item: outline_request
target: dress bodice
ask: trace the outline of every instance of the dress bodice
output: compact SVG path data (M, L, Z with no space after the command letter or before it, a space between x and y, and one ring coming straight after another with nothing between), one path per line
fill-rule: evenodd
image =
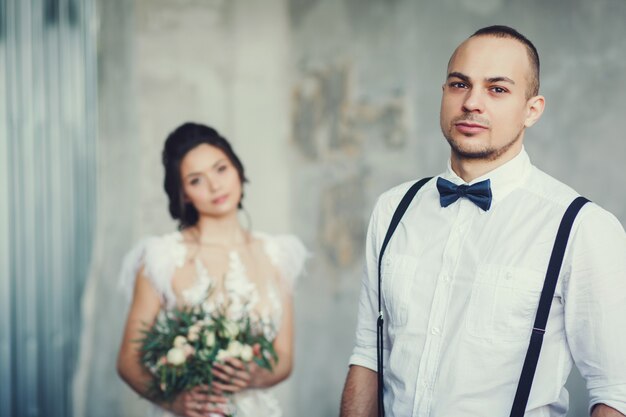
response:
M244 317L250 318L252 323L256 324L267 339L271 340L276 337L276 331L280 326L283 311L281 300L282 285L284 280L276 276L279 260L271 257L267 249L268 237L261 237L257 234L252 237L260 242L263 249L262 254L269 259L272 266L271 270L266 269L260 273L256 280L251 279L250 272L242 259L241 252L246 248L230 249L220 254L226 258L225 262L224 274L210 273L205 262L197 253L187 258L186 262L194 265L192 269L195 279L193 283L176 294L176 304L182 304L192 306L202 305L204 311L211 312L218 310L232 320L237 321Z

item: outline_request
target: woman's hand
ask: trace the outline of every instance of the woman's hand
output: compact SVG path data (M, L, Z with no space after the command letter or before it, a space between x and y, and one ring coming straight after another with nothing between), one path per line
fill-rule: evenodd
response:
M208 385L196 387L186 392L179 394L172 403L165 404L162 406L178 416L191 417L204 417L217 415L221 416L225 415L225 408L229 400L221 395L209 392Z
M215 378L212 383L211 387L213 392L218 393L235 393L250 387L253 385L254 376L260 368L253 361L245 365L240 359L230 358L226 358L223 363L214 363L212 372Z
M284 290L283 297L283 314L281 326L273 342L275 352L279 359L277 362L272 361L272 370L265 369L252 362L245 363L238 359L232 358L225 359L223 363L214 363L212 371L214 379L211 385L211 391L219 395L236 393L249 388L265 388L273 386L287 378L291 372L293 355L293 312L291 294ZM256 343L253 347L253 354L257 357L262 354L260 345Z

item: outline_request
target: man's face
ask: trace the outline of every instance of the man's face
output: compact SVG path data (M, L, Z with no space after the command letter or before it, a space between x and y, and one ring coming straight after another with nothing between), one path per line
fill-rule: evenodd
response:
M524 128L534 123L538 117L533 119L530 109L533 98L527 100L527 93L531 71L531 65L524 45L514 39L485 36L478 36L469 39L458 47L449 64L447 80L443 87L440 117L441 128L452 149L453 156L463 160L484 160L493 161L507 155L515 155L521 150Z

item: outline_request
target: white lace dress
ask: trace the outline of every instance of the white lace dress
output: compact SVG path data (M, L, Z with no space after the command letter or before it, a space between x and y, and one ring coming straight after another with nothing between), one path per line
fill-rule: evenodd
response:
M162 236L145 238L130 251L124 260L120 278L120 286L131 300L136 274L143 267L144 273L161 296L163 304L167 309L177 307L177 299L171 284L175 271L184 266L187 259L187 250L180 231ZM254 232L253 237L260 240L270 261L280 274L284 285L293 286L302 269L307 253L305 248L299 239L291 235L273 236ZM224 291L229 301L229 308L236 312L243 305L253 308L258 299L258 290L255 283L248 279L245 268L237 251L232 249L229 253L228 271L224 277ZM282 412L272 388L266 389L248 389L232 395L232 401L236 408L236 417L281 417ZM274 338L282 317L282 309L279 293L280 289L270 285L267 292L268 302L260 317L265 324L264 335L270 340ZM182 297L186 305L196 305L206 302L206 294L213 280L200 260L195 259L196 280L194 285L182 291ZM150 417L172 417L172 414L153 404L150 411ZM221 295L210 301L216 306L224 301L225 295Z

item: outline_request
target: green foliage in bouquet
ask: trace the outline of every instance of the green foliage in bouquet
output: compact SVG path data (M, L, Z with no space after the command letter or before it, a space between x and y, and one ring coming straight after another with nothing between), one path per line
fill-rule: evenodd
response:
M258 366L271 371L278 358L271 341L264 336L262 323L252 323L249 316L237 321L230 320L221 312L209 314L200 306L169 310L160 312L154 324L143 331L144 337L138 341L141 345L141 362L155 377L150 381L149 390L156 400L173 401L178 394L200 385L210 385L213 378L211 371L214 363L223 361L227 358L236 358L245 363L255 362Z

